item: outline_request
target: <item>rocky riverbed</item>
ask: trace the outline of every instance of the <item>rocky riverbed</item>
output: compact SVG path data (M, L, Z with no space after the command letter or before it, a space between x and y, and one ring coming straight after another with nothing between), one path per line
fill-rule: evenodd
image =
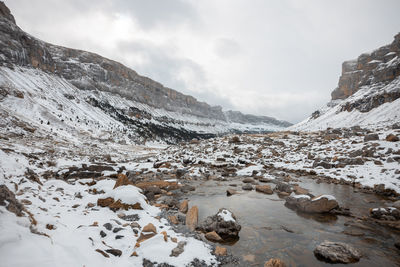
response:
M399 248L400 211L398 182L400 149L398 140L399 130L397 124L385 129L369 130L360 128L338 129L310 133L282 132L260 135L227 136L205 140L198 140L167 147L138 147L100 143L95 145L89 142L78 146L65 140L53 141L17 135L0 139L4 186L1 193L2 217L1 233L6 233L14 222L21 226L8 235L23 236L17 243L30 249L33 241L45 248L49 246L71 264L81 262L100 264L111 259L124 266L132 263L155 267L160 264L202 266L206 265L245 266L324 266L330 263L352 263L357 266L395 266L400 263ZM16 254L5 256L6 263L15 263ZM67 255L78 248L77 257L73 260ZM2 239L7 248L12 249L14 244ZM25 219L13 219L16 214ZM28 148L20 144L31 143ZM33 250L40 255L41 251Z

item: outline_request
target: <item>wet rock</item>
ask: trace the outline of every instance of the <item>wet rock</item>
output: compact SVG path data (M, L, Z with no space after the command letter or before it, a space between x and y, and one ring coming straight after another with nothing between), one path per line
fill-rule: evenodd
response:
M119 258L122 254L122 251L118 249L107 249L106 252L113 255L114 256L118 256Z
M238 193L236 190L232 189L227 189L226 194L227 192L227 196L230 196Z
M287 183L283 182L278 182L276 185L275 189L273 190L277 191L289 193L291 193L293 190L291 185Z
M287 197L285 205L296 209L303 212L310 213L327 213L334 209L339 207L338 203L335 198L329 195L323 195L312 199L307 195L298 195L292 196Z
M370 210L370 216L375 219L392 221L399 220L400 220L400 210L394 207L390 207L386 208L375 208Z
M241 225L238 224L236 218L233 213L228 210L222 207L217 214L208 217L199 225L197 229L206 233L215 231L222 239L237 238L241 229Z
M184 252L184 247L186 244L186 242L184 241L182 241L178 242L177 247L176 247L173 249L172 250L170 256L175 257L177 257Z
M147 225L143 227L142 232L151 232L155 234L157 233L156 227L151 223L147 224Z
M399 141L399 137L393 134L390 134L386 136L386 141L393 142L397 142Z
M248 177L244 179L241 181L244 183L253 183L256 181L252 178Z
M217 256L226 256L227 254L227 249L225 247L217 246L216 247L214 253Z
M298 195L307 195L309 194L309 190L303 188L299 186L294 186L293 188L295 193Z
M188 210L188 200L184 200L180 205L179 207L179 211L186 214Z
M253 190L253 186L250 184L246 184L242 186L242 189L245 190L249 191Z
M257 192L260 192L266 194L273 194L273 191L269 185L256 185L256 187L255 187Z
M186 218L186 224L188 228L192 231L194 231L198 223L198 207L196 206L192 206L188 212L187 211Z
M7 188L7 186L3 184L4 185L0 185L0 204L1 206L5 206L8 211L12 212L18 216L23 216L24 206L15 198L15 194Z
M205 238L210 241L215 242L221 242L222 240L222 238L214 231L210 232L209 232L205 234Z
M315 256L319 259L331 263L351 263L358 262L362 255L361 255L360 251L345 243L325 241L316 247L314 251Z
M286 267L286 264L281 260L277 258L273 258L271 259L266 262L265 261L264 267Z
M367 134L369 135L365 135L364 140L364 142L373 141L379 140L379 135L377 134Z

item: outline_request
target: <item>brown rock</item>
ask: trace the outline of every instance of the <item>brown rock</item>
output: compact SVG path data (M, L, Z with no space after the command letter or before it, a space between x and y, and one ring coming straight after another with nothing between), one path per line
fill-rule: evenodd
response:
M227 192L227 196L230 196L238 193L236 190L232 189L227 189L226 194Z
M188 200L185 200L180 204L179 211L186 214L188 210Z
M109 258L109 255L103 251L99 249L96 249L95 251L103 255L104 257Z
M118 249L107 249L106 252L113 255L114 256L118 256L119 258L122 254L122 251Z
M386 138L386 141L392 142L396 142L399 141L399 137L397 137L397 136L393 134L389 134Z
M259 192L266 194L273 194L273 192L270 186L268 185L256 185L256 191Z
M198 207L196 206L192 206L194 207L191 207L186 216L186 224L188 228L192 231L194 231L198 223Z
M161 233L163 236L165 242L169 241L168 240L168 237L166 231L162 231Z
M176 225L180 223L179 222L176 216L174 215L170 215L172 216L168 216L168 218L171 223Z
M98 198L100 199L97 200L97 205L103 207L107 207L114 203L114 199L110 197L103 199Z
M210 241L215 242L221 242L222 240L222 238L214 231L210 232L209 232L205 234L205 238Z
M138 257L138 255L136 251L135 251L131 254L131 258L133 255L134 257Z
M220 256L226 256L227 254L227 249L224 247L216 246L214 253L215 255Z
M116 176L118 177L113 189L114 189L120 186L126 185L130 185L134 184L130 181L128 179L126 175L120 173Z
M156 227L151 223L147 224L147 225L143 227L142 232L151 232L156 234L157 232Z
M286 267L286 264L281 260L277 258L273 258L271 259L266 262L265 261L264 267Z
M126 204L121 202L121 200L117 200L119 201L116 201L110 205L108 206L111 210L115 211L121 209L128 210L130 209L143 210L140 203L130 204Z
M309 190L303 188L299 186L294 186L294 188L293 188L295 193L299 195L305 195L309 194Z
M142 232L137 240L137 242L135 246L136 247L140 247L140 243L149 239L155 236L157 234L153 233L145 234Z

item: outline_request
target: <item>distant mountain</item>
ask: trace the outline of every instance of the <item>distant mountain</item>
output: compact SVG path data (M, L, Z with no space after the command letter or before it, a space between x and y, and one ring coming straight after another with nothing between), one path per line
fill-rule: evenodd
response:
M358 126L371 127L377 127L394 124L400 121L400 33L394 37L394 41L390 44L379 48L370 53L365 53L361 55L355 60L347 61L342 64L342 74L339 80L338 87L331 93L332 99L327 105L316 111L307 119L291 127L291 129L304 130L317 130L329 128Z
M84 51L53 45L40 40L26 33L17 26L14 18L4 3L0 2L0 90L6 95L12 95L14 91L19 91L23 94L28 93L32 99L20 99L21 103L29 101L31 106L38 102L35 98L42 98L51 95L55 98L50 100L56 103L75 102L66 104L71 109L78 109L77 101L87 109L94 108L91 117L84 120L100 125L103 115L113 119L115 125L121 124L125 132L129 132L133 140L145 140L152 139L172 142L194 138L199 138L235 132L267 132L281 129L291 124L270 118L242 114L234 111L235 116L230 112L224 113L220 106L211 106L206 103L197 101L194 97L180 93L146 77L139 75L133 70L119 63L96 54ZM54 103L50 102L40 106L40 114L31 114L41 120L48 120L47 115L51 113L48 109ZM28 80L42 90L34 91L29 86L25 87L21 80ZM17 117L28 114L20 114L18 110L13 111L7 110ZM58 118L67 114L65 110L59 110ZM2 107L7 106L3 100ZM64 118L63 124L68 124ZM79 122L75 127L81 127ZM60 90L65 93L59 95ZM73 110L71 114L79 111Z

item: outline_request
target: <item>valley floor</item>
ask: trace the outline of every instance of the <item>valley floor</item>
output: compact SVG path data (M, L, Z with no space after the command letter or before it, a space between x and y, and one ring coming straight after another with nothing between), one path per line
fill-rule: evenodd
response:
M400 216L396 215L400 190L400 142L396 138L400 132L398 125L382 129L368 130L355 127L307 133L297 132L280 132L262 135L229 136L168 146L149 143L145 146L124 145L92 138L72 141L65 137L49 134L44 138L43 132L30 131L28 127L21 126L18 131L1 130L0 142L0 256L5 266L138 266L155 266L162 263L177 266L210 266L222 263L233 265L261 264L271 258L278 257L294 267L296 262L291 250L277 245L295 241L299 237L313 245L323 241L304 225L320 228L321 236L349 243L368 251L376 245L377 252L358 263L363 264L385 261L388 265L400 263L394 244L397 242ZM205 231L198 228L205 217L214 214L219 208L227 208L236 215L234 222L243 225L238 243L209 242ZM284 200L294 196L311 198L328 193L327 200L336 198L339 205L325 214L315 216L301 215L284 206ZM304 264L324 264L316 260L311 249L304 251ZM259 210L261 216L256 224L249 216L249 211L256 215L255 205L263 206L272 210ZM272 239L265 231L276 231L277 227L286 233L281 240ZM372 247L363 245L358 235L377 241ZM384 228L379 232L366 232L366 224ZM345 236L340 232L348 226L352 226L352 234ZM262 243L269 239L274 240L274 246ZM368 210L371 208L382 208L378 214ZM332 187L315 187L319 184L330 184ZM288 226L283 220L297 222ZM255 232L255 240L246 243ZM253 254L250 246L254 246L258 249ZM234 196L229 199L226 195L227 191ZM354 194L354 206L350 200Z

